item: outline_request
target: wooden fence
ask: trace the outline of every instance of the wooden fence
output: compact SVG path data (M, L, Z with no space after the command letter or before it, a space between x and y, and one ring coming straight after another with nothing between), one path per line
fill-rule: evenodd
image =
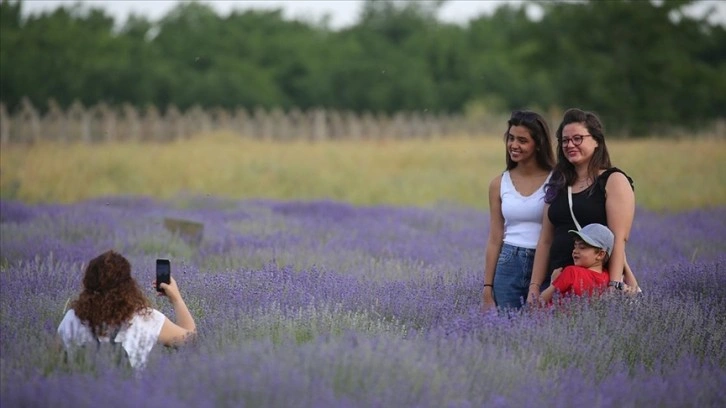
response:
M75 101L65 112L55 101L49 101L47 111L42 114L25 98L16 112L9 113L4 104L0 103L0 144L30 144L43 140L49 140L72 143L77 142L92 143L129 140L150 141L168 141L216 132L230 132L241 136L266 140L278 140L379 139L394 138L398 139L444 137L455 135L485 135L500 134L506 122L506 117L494 115L482 115L478 120L471 120L459 115L439 115L426 112L403 112L392 115L366 113L362 114L321 109L303 111L296 109L286 112L280 109L269 110L257 109L252 112L241 109L229 111L220 108L204 110L199 107L194 107L183 112L172 106L163 113L153 106L141 111L128 104L115 108L103 103L87 108Z

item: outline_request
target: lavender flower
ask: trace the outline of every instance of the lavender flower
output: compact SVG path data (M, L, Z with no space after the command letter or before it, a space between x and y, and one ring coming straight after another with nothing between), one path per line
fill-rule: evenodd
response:
M565 307L529 310L514 315L480 314L479 307L488 219L485 213L463 208L358 207L330 201L315 202L241 201L189 196L166 202L139 197L104 198L71 205L30 205L0 200L0 352L0 403L4 406L187 406L191 407L262 406L368 407L373 406L465 407L478 406L720 406L725 401L726 333L726 273L726 208L666 214L638 210L628 246L628 258L646 292L636 299L611 294L595 300L570 298ZM173 318L173 308L150 288L155 257L171 258L172 271L198 324L199 340L177 351L155 347L145 369L132 377L112 364L67 364L53 336L68 300L78 293L85 261L111 247L127 255L135 275L159 310ZM163 227L165 216L204 223L204 238L193 247Z

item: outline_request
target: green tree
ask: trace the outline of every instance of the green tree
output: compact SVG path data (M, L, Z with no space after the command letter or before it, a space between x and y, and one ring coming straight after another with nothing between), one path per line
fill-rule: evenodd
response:
M113 104L156 105L163 109L173 104L183 109L196 105L254 109L258 106L307 109L319 106L357 111L392 112L403 110L460 112L470 104L479 104L497 112L526 107L542 110L578 106L599 112L610 129L636 135L655 134L673 125L698 127L723 116L726 97L726 27L708 23L706 18L689 17L682 11L694 2L689 0L644 1L624 0L534 3L543 11L541 20L529 19L525 6L500 5L491 15L482 15L465 26L442 23L437 16L443 1L423 2L385 0L365 1L358 23L344 30L332 31L326 24L284 20L281 10L236 12L221 17L207 4L184 1L156 23L134 15L121 26L102 11L81 3L36 16L22 17L23 1L0 1L0 98L13 110L25 95L41 109L50 97L66 107L77 98L87 105L104 101Z
M644 1L612 0L607 2L591 1L579 3L546 3L544 16L533 36L539 39L538 51L530 61L542 61L549 66L551 82L557 85L553 100L561 106L581 106L601 112L611 127L637 134L656 133L667 125L696 123L709 116L707 106L712 98L708 94L706 80L714 79L714 70L724 60L708 62L698 55L708 47L709 39L713 34L703 30L706 22L689 20L679 11L691 1L665 1L660 4Z

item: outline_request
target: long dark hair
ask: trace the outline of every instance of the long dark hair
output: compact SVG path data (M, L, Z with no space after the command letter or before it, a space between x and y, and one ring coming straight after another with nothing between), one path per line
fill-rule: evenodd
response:
M551 138L551 133L549 127L543 117L536 112L524 110L513 111L509 120L507 130L504 135L505 145L510 130L512 126L522 126L527 128L536 145L536 159L539 167L548 170L552 170L555 164ZM510 170L517 166L517 163L512 160L508 152L505 151L506 159L506 169Z
M90 261L85 271L83 282L83 289L79 296L70 305L80 320L87 324L94 334L98 336L107 334L110 327L118 327L128 322L135 313L147 311L151 304L143 293L141 289L131 275L131 266L127 259L113 251L109 250Z
M574 166L566 157L562 149L562 133L565 126L574 123L582 123L587 129L589 134L597 141L598 145L595 149L588 165L588 174L591 179L596 180L599 175L599 171L612 167L611 161L605 140L604 132L604 128L601 121L598 116L594 113L575 108L571 108L564 113L563 118L556 132L557 146L557 163L550 181L546 186L546 192L545 201L550 204L559 191L573 184L577 178L577 174ZM593 183L591 189L598 183Z

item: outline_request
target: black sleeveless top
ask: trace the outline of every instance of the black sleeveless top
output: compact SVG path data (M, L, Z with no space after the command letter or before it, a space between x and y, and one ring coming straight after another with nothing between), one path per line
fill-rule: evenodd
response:
M547 216L554 227L554 233L549 255L549 267L547 273L547 280L554 269L567 266L573 264L572 255L574 241L568 231L577 229L570 213L567 194L567 187L559 191L550 205ZM608 226L605 202L606 202L605 189L608 177L614 172L623 173L633 187L633 180L620 169L613 167L602 173L591 187L581 192L572 194L573 204L573 211L581 227L593 223L598 223Z

